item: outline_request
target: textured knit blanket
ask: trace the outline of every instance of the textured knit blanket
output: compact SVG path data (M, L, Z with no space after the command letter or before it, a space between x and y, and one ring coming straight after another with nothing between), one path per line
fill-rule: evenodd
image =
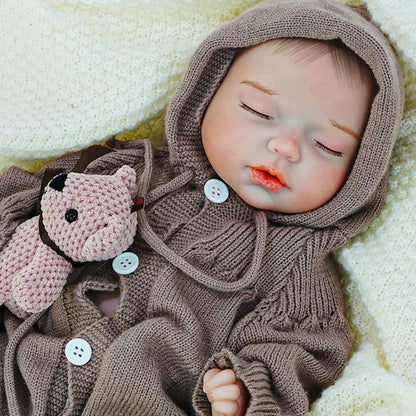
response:
M127 140L150 136L156 144L163 140L163 111L192 52L211 30L234 17L253 4L256 0L121 0L1 0L0 5L0 55L2 62L0 77L0 170L12 164L34 170L49 158L98 142L115 133L125 130L118 138ZM348 312L355 337L354 353L342 377L314 403L310 416L374 415L409 416L416 415L416 232L416 30L416 2L412 0L365 0L374 20L390 39L401 60L406 86L406 104L400 139L395 147L386 205L377 219L347 247L336 253L342 272Z
M175 89L191 53L213 29L230 20L255 3L255 0L8 0L0 0L0 167L17 164L32 168L33 164L26 161L60 155L70 150L78 150L124 129L132 128L162 110Z

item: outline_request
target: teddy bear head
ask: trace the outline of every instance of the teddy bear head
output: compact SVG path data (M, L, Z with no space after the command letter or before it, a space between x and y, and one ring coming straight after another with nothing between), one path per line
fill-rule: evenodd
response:
M109 259L123 252L132 244L137 225L137 214L132 212L133 204L132 196L135 192L136 174L135 170L125 164L112 175L90 175L72 172L57 174L45 187L40 201L41 219L47 235L64 254L75 262L100 261Z

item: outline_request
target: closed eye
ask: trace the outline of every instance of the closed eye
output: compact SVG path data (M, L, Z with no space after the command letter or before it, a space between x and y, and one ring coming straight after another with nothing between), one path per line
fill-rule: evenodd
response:
M312 139L313 142L316 147L331 155L338 157L342 157L343 155L343 153L338 151L336 151L324 145L320 142L315 139Z
M257 111L243 103L242 104L241 102L240 107L249 112L256 115L257 116L264 119L271 120L272 118L271 116L261 113Z

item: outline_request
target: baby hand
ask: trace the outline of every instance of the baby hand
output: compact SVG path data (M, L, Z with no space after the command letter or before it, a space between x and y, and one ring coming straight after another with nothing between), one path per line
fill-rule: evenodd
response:
M203 381L203 389L207 396L207 397L211 404L212 412L212 416L240 416L244 415L246 408L246 390L243 384L236 376L235 372L230 369L223 370L215 369L211 369L205 373Z

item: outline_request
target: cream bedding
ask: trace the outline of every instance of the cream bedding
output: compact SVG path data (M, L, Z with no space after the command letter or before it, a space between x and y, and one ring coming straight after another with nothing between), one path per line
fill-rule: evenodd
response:
M152 137L157 143L163 135L163 111L193 50L212 29L231 19L257 1L252 0L20 0L1 0L0 5L0 57L5 61L0 74L0 170L12 164L35 170L48 158L101 141L112 134L129 129L118 137L125 139ZM416 415L416 140L416 2L412 0L366 0L367 5L375 21L388 36L400 55L406 83L406 108L399 142L395 148L387 202L379 218L348 246L336 253L341 266L349 316L355 333L354 353L342 377L314 403L310 415L317 416L371 415Z

